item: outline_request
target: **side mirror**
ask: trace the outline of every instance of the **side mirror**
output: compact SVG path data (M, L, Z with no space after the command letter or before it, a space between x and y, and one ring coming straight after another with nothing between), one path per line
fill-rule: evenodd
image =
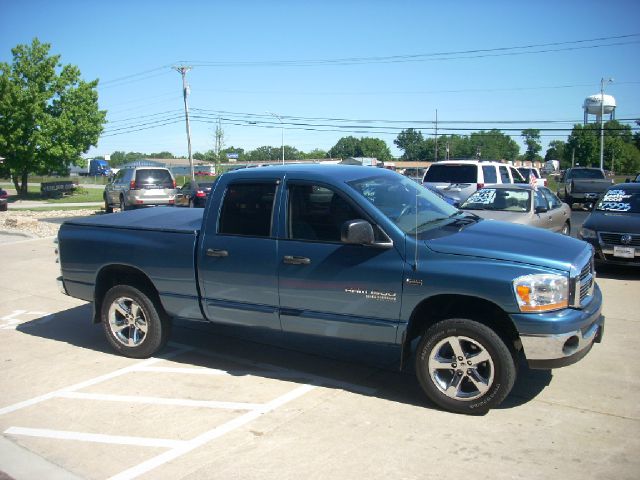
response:
M539 206L535 207L535 213L538 214L544 213L548 212L548 208L543 206Z
M372 225L368 222L364 220L350 220L345 222L344 222L341 228L341 239L342 243L351 244L368 245L372 245L375 241L373 229Z

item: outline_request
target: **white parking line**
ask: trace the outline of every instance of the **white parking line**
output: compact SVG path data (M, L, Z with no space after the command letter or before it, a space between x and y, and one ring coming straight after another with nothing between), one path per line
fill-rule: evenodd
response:
M0 415L2 415L22 409L56 397L63 393L76 391L135 371L140 367L151 365L158 362L172 358L188 351L185 347L180 349L170 352L158 357L153 357L138 363L95 378L84 381L71 386L60 389L31 399L16 403L0 409Z
M19 427L11 427L4 432L5 434L35 437L78 441L110 444L129 445L148 447L175 448L182 446L187 442L182 441L141 437L121 436L88 433L56 430L27 428Z
M205 368L172 367L160 367L147 366L143 367L139 367L136 371L145 372L170 373L197 375L230 376L229 372L224 370Z
M164 405L220 409L241 410L255 410L261 408L263 404L251 403L198 400L139 396L113 395L76 392L61 392L56 396L61 398L118 402Z
M186 442L182 445L161 454L110 478L110 480L130 480L159 467L190 452L195 449L232 431L258 418L262 415L270 412L281 406L302 396L314 389L314 385L303 385L263 405L260 409L249 412L222 425L202 434L191 440Z

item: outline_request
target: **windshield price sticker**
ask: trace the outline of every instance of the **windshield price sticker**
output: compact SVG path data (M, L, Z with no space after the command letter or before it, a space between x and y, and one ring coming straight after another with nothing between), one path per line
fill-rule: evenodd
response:
M496 189L486 189L484 190L478 191L472 195L467 203L488 205L493 203L495 199L496 195Z
M600 203L599 208L603 210L615 212L625 212L631 210L631 204L624 201L629 199L633 196L625 192L627 191L618 189L619 190L609 190L604 197Z

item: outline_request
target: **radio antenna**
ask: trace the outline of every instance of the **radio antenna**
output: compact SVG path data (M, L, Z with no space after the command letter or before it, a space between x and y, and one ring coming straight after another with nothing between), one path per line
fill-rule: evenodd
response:
M415 194L415 246L415 250L413 270L417 272L418 266L418 190L416 187Z

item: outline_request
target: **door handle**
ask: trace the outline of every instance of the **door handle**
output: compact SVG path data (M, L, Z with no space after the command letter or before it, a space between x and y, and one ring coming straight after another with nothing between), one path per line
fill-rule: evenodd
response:
M211 249L207 249L206 254L207 256L214 257L226 257L229 255L227 250Z
M298 265L308 265L312 262L311 261L310 259L306 257L292 256L284 256L283 261L285 264Z

